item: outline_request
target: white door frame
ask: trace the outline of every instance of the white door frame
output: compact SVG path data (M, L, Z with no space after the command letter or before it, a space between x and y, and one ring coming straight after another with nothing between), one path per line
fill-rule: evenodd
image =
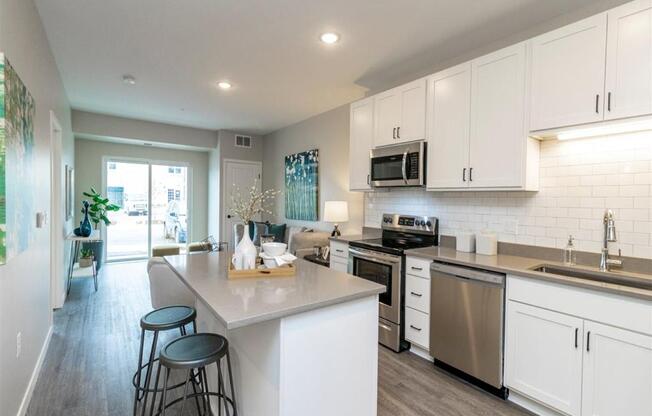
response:
M152 165L174 166L178 166L187 168L187 181L186 185L187 193L187 211L190 215L187 216L187 234L186 239L187 243L191 241L192 235L193 208L192 167L188 162L163 160L155 160L142 158L104 155L102 158L102 178L101 191L103 195L107 195L107 168L109 162L142 164L148 166L148 213L147 217L148 225L148 237L147 241L148 247L148 255L142 259L150 258L151 254L152 244L151 227L152 211L151 207L152 199ZM101 235L106 244L103 245L104 251L104 258L108 263L107 251L106 226L102 224L100 228ZM139 258L128 259L135 260Z
M62 130L61 125L53 111L50 111L50 193L51 197L50 206L50 310L61 308L65 300L65 295L63 277L63 273L65 254L65 244L63 232L65 222L64 218L66 213L62 209L62 201L65 197L62 193L64 189L61 182L62 154Z
M230 201L226 201L226 176L227 166L229 163L240 164L246 164L260 167L260 176L259 180L262 188L262 177L263 165L262 161L257 161L233 159L227 159L222 159L222 163L220 185L221 188L220 193L220 206L221 214L219 215L220 221L219 229L220 241L227 241L230 246L231 242L228 239L228 232L225 227L228 213L228 208ZM229 250L233 250L235 247L229 247Z

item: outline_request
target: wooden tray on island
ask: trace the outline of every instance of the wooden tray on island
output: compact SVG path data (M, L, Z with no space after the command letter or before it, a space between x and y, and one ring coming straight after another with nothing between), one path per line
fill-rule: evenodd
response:
M236 270L233 265L230 262L227 271L227 277L231 280L235 279L256 278L290 277L295 276L296 274L296 266L292 264L271 269L266 268L262 268L242 270Z

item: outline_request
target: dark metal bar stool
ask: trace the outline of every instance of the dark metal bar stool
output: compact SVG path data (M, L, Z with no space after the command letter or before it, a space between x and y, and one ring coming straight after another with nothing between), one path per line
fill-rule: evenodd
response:
M187 399L201 397L204 409L203 415L209 414L213 415L211 407L211 396L218 397L218 414L221 416L223 406L227 416L231 415L230 408L233 412L233 416L237 416L237 408L233 383L233 379L228 342L226 338L217 334L205 333L201 333L183 336L169 342L160 351L160 363L157 373L155 382L157 386L163 369L163 384L162 395L156 415L165 416L166 409L182 401L182 406L179 415L183 416ZM167 392L171 389L167 386L172 368L186 370L185 384L183 396L167 403ZM217 392L209 390L206 367L215 362L217 368ZM199 370L199 380L202 386L199 393L188 394L188 384L192 382L193 370ZM221 366L221 360L226 357L229 381L229 388L231 397L227 396ZM155 390L152 405L152 415L156 400L157 390Z
M140 322L141 332L138 368L134 374L132 382L135 388L133 415L137 415L137 407L139 402L143 401L141 414L145 415L149 393L159 391L157 382L154 388L150 388L150 383L152 375L154 363L160 360L155 358L158 341L159 332L175 329L179 329L181 336L187 335L186 326L191 323L193 327L191 332L196 333L196 318L197 314L194 308L188 306L178 305L173 305L157 309L148 313L142 317ZM143 363L145 336L147 331L153 332L153 338L148 361ZM196 379L193 373L193 389L196 389ZM143 370L146 372L145 376L144 383L141 383ZM170 388L175 388L184 385L184 383L180 383Z

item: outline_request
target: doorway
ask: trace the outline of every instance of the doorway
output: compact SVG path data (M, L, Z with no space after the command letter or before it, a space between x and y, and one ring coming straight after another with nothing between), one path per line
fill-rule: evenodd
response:
M62 307L65 300L65 290L63 270L64 264L64 243L67 214L64 210L64 201L65 193L63 188L64 166L62 166L62 129L58 120L53 111L50 111L50 141L51 145L50 150L51 188L50 215L50 268L51 272L50 277L50 303L51 309L57 309Z
M230 210L232 198L235 192L240 191L243 196L248 193L250 188L256 183L259 192L261 189L262 162L225 159L223 166L224 188L223 216L222 241L227 241L230 247L234 247L234 225L240 222L239 218L233 215ZM260 220L260 218L256 218L253 220Z
M104 165L104 193L110 201L120 207L119 211L109 213L110 227L105 227L106 255L107 261L117 261L143 259L150 256L153 247L164 245L178 245L183 252L190 239L190 167L177 162L157 162L129 159L106 158Z

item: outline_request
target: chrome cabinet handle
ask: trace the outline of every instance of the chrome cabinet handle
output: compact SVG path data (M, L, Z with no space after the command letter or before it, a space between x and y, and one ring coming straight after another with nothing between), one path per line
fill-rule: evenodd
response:
M411 328L417 331L421 331L423 329L413 326L414 325L410 325Z
M396 139L396 127L394 127L393 130L393 139Z
M467 168L465 168L467 167L463 168L463 182L466 182L466 172Z
M587 334L587 342L586 351L589 352L590 352L590 337L591 331L588 331Z
M612 93L610 92L608 94L607 105L607 109L610 113L611 111L611 97Z
M397 127L397 138L401 139L400 138L400 127L401 126Z
M336 249L335 251L339 253L343 253L344 251L340 249Z
M371 184L370 183L370 176L368 173L367 178L367 185Z
M599 101L600 95L598 94L596 94L595 107L595 111L598 115L599 113Z
M423 269L424 268L411 266L412 271L413 270L422 271Z
M578 347L578 336L579 328L575 328L575 333L574 344L576 350Z
M418 293L412 292L411 291L411 295L418 297L422 297L423 295Z
M402 173L403 179L406 185L408 182L406 169L407 163L407 156L408 152L406 150L403 154L402 165Z
M473 168L471 168L473 167L469 168L469 181L472 181L472 174Z

